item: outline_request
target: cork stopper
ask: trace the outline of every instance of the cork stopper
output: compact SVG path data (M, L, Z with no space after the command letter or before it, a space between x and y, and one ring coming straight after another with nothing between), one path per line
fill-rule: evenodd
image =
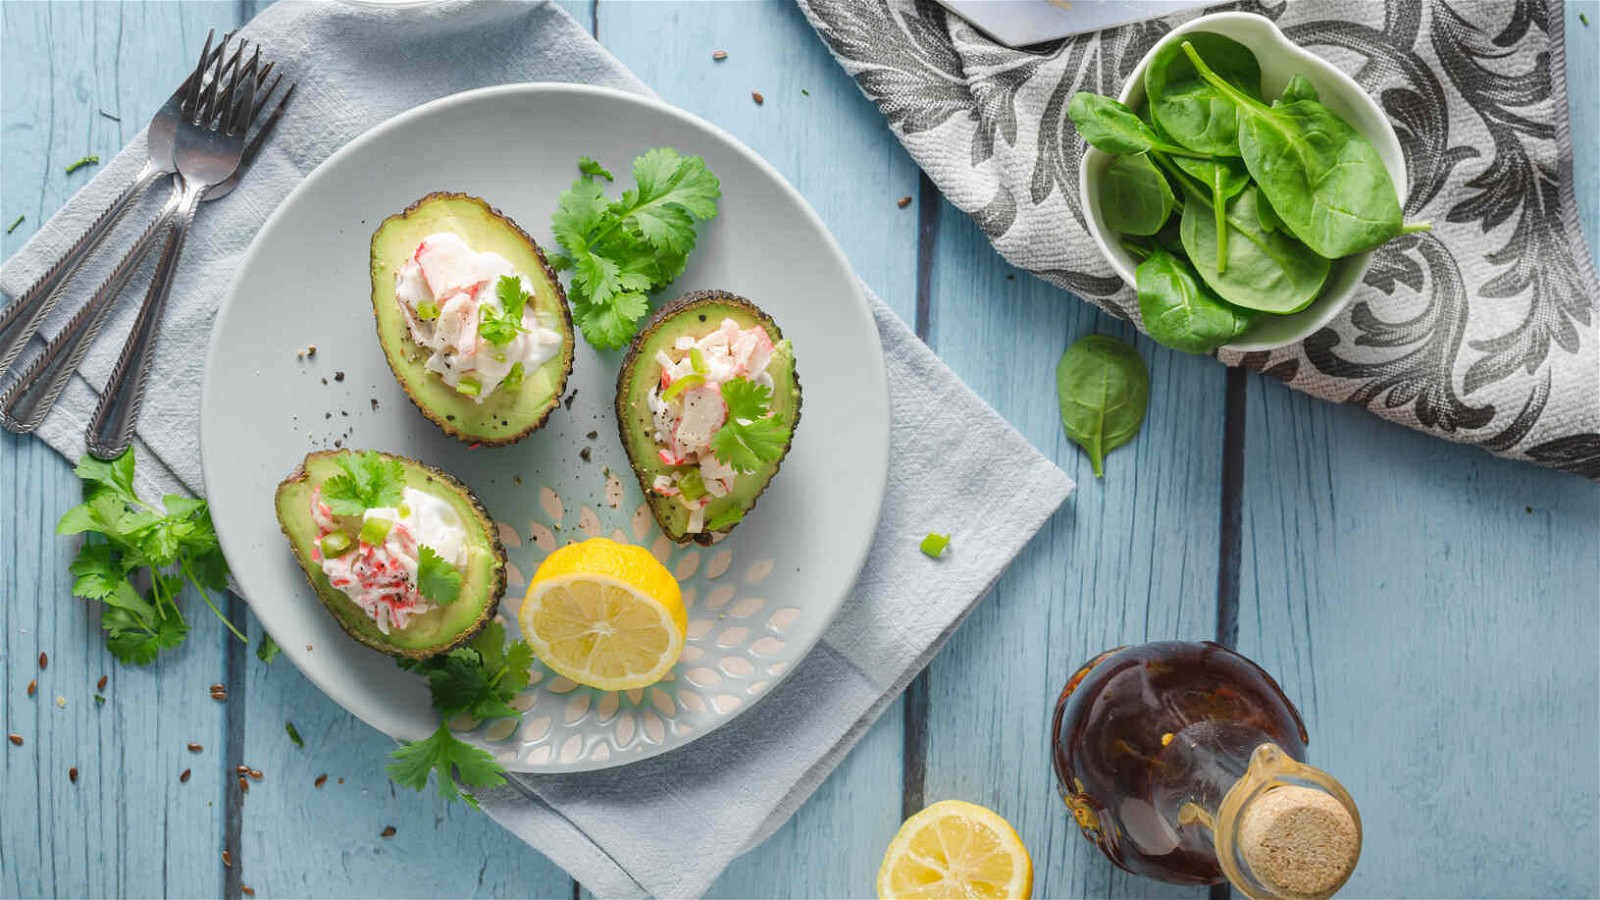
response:
M1320 900L1331 896L1345 883L1355 867L1361 848L1360 828L1340 801L1325 791L1294 784L1277 784L1253 799L1240 813L1236 847L1253 875L1273 893L1288 900Z

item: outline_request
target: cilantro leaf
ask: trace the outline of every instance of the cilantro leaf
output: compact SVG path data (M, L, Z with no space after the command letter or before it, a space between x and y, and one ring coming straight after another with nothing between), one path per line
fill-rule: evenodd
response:
M681 274L696 243L695 223L715 217L721 186L700 157L683 157L671 148L655 148L634 160L633 171L636 187L625 190L618 199L609 202L596 176L611 176L586 156L578 163L584 175L560 196L551 227L564 252L556 257L557 269L572 269L570 298L578 324L588 342L599 349L617 349L631 339L648 308L647 293L662 288Z
M151 627L140 624L127 624L125 619L114 614L121 610L108 610L102 621L102 627L108 629L107 646L115 658L122 662L137 665L152 664L161 650L174 648L183 642L189 631L189 627L182 619L175 616L157 620Z
M741 473L755 472L763 465L775 462L782 457L790 437L790 429L779 422L776 416L769 412L770 389L743 378L734 378L722 384L721 393L728 409L726 421L712 437L711 448L716 458Z
M454 602L459 596L462 588L463 577L453 564L446 560L430 547L424 545L419 547L417 581L419 593L426 599L441 605L447 605Z
M481 304L479 308L480 315L479 334L494 345L501 346L508 344L520 333L526 330L522 324L524 309L529 296L523 289L519 278L512 276L501 276L497 283L496 293L501 305L499 309L489 304Z
M603 177L607 182L615 180L613 174L604 168L598 161L586 156L580 156L578 163L578 168L583 175L591 177Z
M394 783L420 791L425 787L430 775L436 775L440 795L451 800L462 799L476 808L478 804L474 797L461 791L460 785L475 787L496 787L505 783L504 770L488 752L460 741L451 734L447 726L441 722L439 728L426 740L406 743L391 754L392 761L385 770Z
M321 488L321 498L337 516L361 516L367 509L396 507L402 500L404 484L404 469L399 460L381 455L374 451L340 455L336 460L346 473L326 479Z
M131 503L139 502L133 487L134 467L133 453L128 452L110 461L103 461L86 454L73 471L84 483L85 498L89 499L98 492L106 490Z

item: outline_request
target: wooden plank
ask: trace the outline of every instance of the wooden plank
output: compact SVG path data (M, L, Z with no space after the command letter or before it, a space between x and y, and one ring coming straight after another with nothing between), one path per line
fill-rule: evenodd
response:
M194 630L187 644L148 669L117 665L104 648L96 610L70 596L69 564L77 543L54 536L52 525L80 496L69 465L40 442L7 434L0 438L0 505L7 522L0 530L0 630L3 640L0 729L23 734L26 744L0 751L0 896L211 896L221 892L223 707L208 698L206 686L222 679L225 633L194 596L182 600ZM66 175L64 165L91 153L107 159L138 131L183 76L185 54L170 49L199 47L207 27L233 24L233 4L150 4L121 6L105 4L7 4L0 8L0 132L0 216L7 226L20 214L28 217L0 246L10 256L45 219L93 175L93 168ZM108 676L103 706L94 701L100 676ZM36 656L48 651L49 667L40 672ZM193 740L205 746L197 755L184 749ZM194 771L187 785L177 779L185 768ZM27 684L37 679L37 696L27 697ZM74 765L80 773L75 785L67 774Z
M1036 896L1197 896L1202 893L1135 878L1115 868L1081 836L1056 792L1048 753L1052 705L1070 673L1094 654L1117 645L1162 639L1211 637L1214 629L1224 385L1224 371L1211 360L1175 353L1141 338L1136 343L1152 370L1150 413L1137 440L1106 458L1104 479L1095 479L1086 456L1063 435L1053 371L1065 346L1082 335L1099 332L1132 339L1133 327L1003 262L969 218L947 205L942 208L932 282L930 343L966 382L1080 483L1076 494L1020 557L928 671L926 800L963 799L992 807L1015 824L1034 858Z
M1600 893L1600 838L1594 813L1600 801L1600 699L1600 640L1595 627L1600 493L1594 484L1405 430L1351 407L1323 403L1251 375L1239 648L1275 673L1306 716L1314 762L1341 778L1363 811L1364 856L1347 892L1354 896L1594 896ZM1600 127L1600 104L1591 91L1600 54L1600 31L1579 25L1576 5L1565 9L1583 226L1591 236L1600 233L1593 136Z
M830 56L791 4L602 3L599 4L599 40L667 101L706 118L746 142L782 173L818 211L863 279L909 322L915 313L916 207L898 208L896 199L917 193L918 171L870 104ZM896 703L799 814L760 847L733 863L711 893L723 897L814 896L863 896L871 893L880 853L899 824L902 709ZM721 63L711 57L717 49L729 53ZM751 91L761 92L763 103L755 103Z

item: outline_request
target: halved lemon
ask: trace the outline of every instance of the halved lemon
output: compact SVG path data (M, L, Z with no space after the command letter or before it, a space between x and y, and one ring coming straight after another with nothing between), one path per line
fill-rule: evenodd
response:
M669 571L644 548L596 538L560 548L545 559L533 576L518 619L524 638L544 665L575 682L608 691L638 689L661 680L677 661L683 647L687 618L679 586Z
M1032 860L1013 827L999 815L983 807L961 801L949 800L935 803L905 821L888 848L878 874L877 894L883 898L1029 898L1032 890Z

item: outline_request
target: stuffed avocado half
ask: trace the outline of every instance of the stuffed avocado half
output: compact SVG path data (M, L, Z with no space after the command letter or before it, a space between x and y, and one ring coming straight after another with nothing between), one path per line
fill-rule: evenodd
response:
M453 649L474 637L494 615L505 588L505 551L484 508L468 488L450 476L412 459L371 451L313 451L277 488L275 506L280 526L322 603L352 638L379 652L398 657L421 659Z
M801 391L792 348L770 316L746 299L720 290L687 294L662 306L634 338L619 374L616 408L620 436L650 507L663 532L673 541L709 544L715 535L728 533L750 511L778 471L800 417Z
M433 193L387 219L374 232L371 243L372 302L380 344L399 383L420 411L447 433L465 442L494 445L515 442L541 426L559 403L573 364L573 326L564 291L540 248L518 225L481 199L458 193Z

